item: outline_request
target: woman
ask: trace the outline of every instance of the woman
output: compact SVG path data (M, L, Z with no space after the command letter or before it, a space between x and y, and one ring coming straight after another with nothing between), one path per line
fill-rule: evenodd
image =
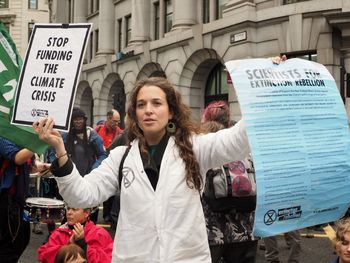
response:
M245 157L249 152L246 131L243 123L238 123L234 127L222 130L215 134L200 134L200 128L190 118L190 109L182 101L180 95L165 78L149 78L139 82L131 93L128 111L128 121L127 134L131 147L123 165L123 178L121 182L121 205L114 245L112 262L211 262L204 217L199 193L203 187L204 176L208 169ZM57 131L53 130L54 120L50 117L32 124L40 138L54 147L57 154L57 162L53 163L52 173L56 175L61 194L71 207L92 207L113 196L119 187L118 180L119 164L127 146L116 147L100 166L82 178L68 157L61 137Z
M330 263L350 263L350 219L348 218L344 218L336 222L336 235L334 239L333 240L333 244L336 252L338 256L339 257Z
M257 242L252 235L253 219L253 211L255 207L255 196L234 198L245 211L231 203L233 206L225 205L229 197L220 198L212 200L211 194L214 190L213 181L209 181L212 176L216 178L226 178L224 171L230 171L222 166L211 169L207 172L205 189L202 200L208 235L210 250L212 259L212 263L219 263L222 257L228 263L237 263L241 262L248 263L254 263L256 258ZM202 118L202 126L206 132L215 132L230 126L230 113L228 105L225 101L213 101L204 110ZM214 204L220 206L220 211L215 210L211 201L217 202ZM236 161L231 164L226 165L227 168L234 165ZM239 163L244 165L244 161ZM225 209L223 208L229 206Z

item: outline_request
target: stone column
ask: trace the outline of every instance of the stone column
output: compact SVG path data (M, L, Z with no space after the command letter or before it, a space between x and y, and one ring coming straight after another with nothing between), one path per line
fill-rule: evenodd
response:
M149 28L150 22L150 9L151 5L149 0L148 1L144 0L140 1L141 0L132 0L132 16L131 18L132 28L130 44L133 45L142 43L149 40L150 38L150 26Z
M87 1L83 0L75 0L74 3L74 15L73 22L76 23L82 23L86 22L87 10Z
M189 28L196 23L197 12L195 11L197 10L196 5L197 1L179 0L174 0L176 1L172 1L173 5L173 26L172 30L184 29L188 29Z
M113 0L102 0L104 1L99 1L99 18L98 16L99 24L99 34L98 38L99 46L98 55L107 54L113 54L115 53L114 48L114 27L115 23L114 14L114 7Z

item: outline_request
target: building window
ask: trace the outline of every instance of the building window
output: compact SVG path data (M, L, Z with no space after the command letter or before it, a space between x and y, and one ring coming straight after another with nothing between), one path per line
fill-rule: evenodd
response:
M228 90L227 79L227 75L226 71L224 67L221 63L218 63L213 69L210 73L206 84L205 97L205 106L206 106L212 101L217 100L221 100L228 101Z
M28 3L28 9L38 9L38 1L36 0L29 0Z
M93 58L93 34L91 31L90 35L89 48L89 58L88 58L90 62Z
M225 8L225 6L228 1L229 0L216 0L216 19L221 19L223 16L223 12Z
M345 75L346 79L346 97L350 97L350 74L348 73Z
M98 11L99 11L99 0L90 0L89 3L89 5L88 10L89 14L93 14Z
M90 12L88 13L93 14L94 10L94 0L90 0Z
M156 40L160 38L160 33L159 29L160 25L160 11L159 2L155 2L157 3L154 3L154 22L155 20L154 29L154 39Z
M126 25L126 32L125 45L128 46L128 44L131 39L131 16L127 16L125 19Z
M301 2L308 1L310 0L283 0L283 4L286 5L287 4L291 4Z
M99 30L97 30L99 29L95 30L95 54L98 52L99 48L98 44L99 42Z
M339 92L344 103L346 103L346 97L349 97L350 95L349 90L350 92L350 74L346 72L346 70L344 64L344 60L342 57L341 61L341 65L344 65L340 67L340 83ZM350 122L349 124L349 129L350 127Z
M28 23L28 43L29 41L34 27L34 23L30 22L32 23Z
M209 1L211 0L203 0L203 13L202 20L204 24L210 22L210 16L209 9L210 5Z
M118 45L117 49L119 53L122 49L122 19L118 19L120 20L117 20L118 26L117 33L118 31Z
M165 14L164 12L165 18L164 33L166 33L170 31L172 27L173 11L172 0L165 0Z
M9 8L9 1L7 0L0 0L0 8Z

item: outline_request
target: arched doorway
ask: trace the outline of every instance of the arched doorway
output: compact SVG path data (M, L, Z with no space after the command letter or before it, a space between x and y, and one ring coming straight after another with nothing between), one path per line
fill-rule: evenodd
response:
M223 64L221 63L217 63L214 67L209 74L206 84L204 98L205 102L205 106L206 106L212 101L223 100L228 102L229 98L228 88L227 81L227 76L225 68Z
M92 89L87 81L81 81L78 85L76 94L75 98L74 107L78 107L82 109L86 114L87 118L87 125L93 127L93 120L94 122L93 115L93 106L94 108Z
M227 76L223 61L213 49L203 49L197 51L190 56L184 66L180 79L179 86L183 94L184 101L191 107L193 113L193 117L199 119L205 106L213 100L224 100L229 102L230 106L231 118L234 120L239 120L241 116L240 108L232 84L229 84L227 80Z
M150 76L151 77L159 77L166 78L166 76L165 72L161 70L157 70L157 71L152 72Z
M92 127L93 127L93 106L94 108L93 102L92 91L90 87L87 87L84 91L82 95L81 100L80 106L82 110L86 113L87 118L87 122L86 123Z
M143 66L139 73L137 77L137 80L141 80L150 77L162 77L166 78L166 75L164 71L158 63L152 63L149 63Z

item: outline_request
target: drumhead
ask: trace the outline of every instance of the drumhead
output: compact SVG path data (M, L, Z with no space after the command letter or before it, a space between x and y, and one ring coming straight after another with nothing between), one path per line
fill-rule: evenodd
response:
M26 199L26 203L28 207L48 208L63 208L64 206L64 202L61 200L53 199L49 198L37 197L31 197Z

